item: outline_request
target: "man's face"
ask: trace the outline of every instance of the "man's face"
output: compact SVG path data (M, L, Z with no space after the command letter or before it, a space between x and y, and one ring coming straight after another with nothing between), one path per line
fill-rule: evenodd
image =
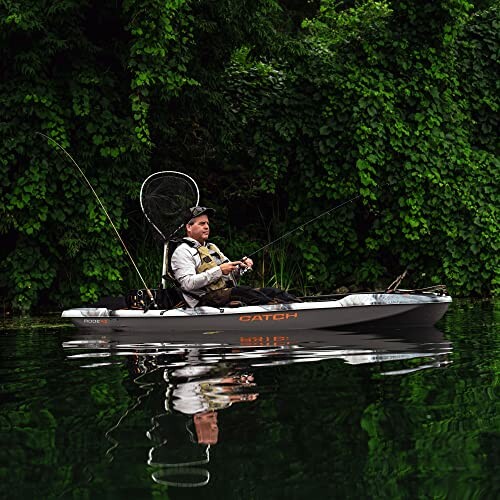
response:
M210 233L208 215L202 215L195 218L186 225L186 230L187 236L192 238L202 244L207 241Z
M217 413L214 411L208 411L203 413L195 414L193 418L197 435L198 443L203 444L217 444L219 431L217 423Z

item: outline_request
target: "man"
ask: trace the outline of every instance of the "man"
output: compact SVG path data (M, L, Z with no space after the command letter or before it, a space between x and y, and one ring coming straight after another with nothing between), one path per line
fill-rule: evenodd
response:
M296 299L282 290L270 288L260 289L254 289L244 286L237 286L236 280L240 275L241 270L253 267L253 260L247 257L237 261L231 261L213 244L208 242L210 231L209 217L216 212L210 208L197 206L190 209L186 215L186 236L173 252L169 265L175 279L180 286L187 305L191 307L204 306L221 307L238 301L248 305L290 302Z

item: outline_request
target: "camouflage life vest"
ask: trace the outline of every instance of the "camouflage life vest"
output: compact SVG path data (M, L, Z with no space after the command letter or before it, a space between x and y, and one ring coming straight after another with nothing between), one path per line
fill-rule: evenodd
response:
M216 260L216 258L222 261L222 255L220 251L217 246L211 243L207 243L205 246L201 246L197 248L201 261L200 265L196 269L197 273L201 273L215 267L219 265ZM222 277L205 287L212 291L228 287L226 281Z

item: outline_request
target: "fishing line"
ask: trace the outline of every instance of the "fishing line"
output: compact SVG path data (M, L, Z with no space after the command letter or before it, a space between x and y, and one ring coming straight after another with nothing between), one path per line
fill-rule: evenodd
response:
M268 247L285 238L297 231L304 228L306 226L324 216L354 201L362 196L362 194L359 194L354 197L341 203L306 222L291 230L272 241L266 244L257 250L245 257L251 257L255 255ZM381 188L386 186L395 184L395 182L388 182L377 187Z
M73 158L65 149L65 148L56 141L50 137L40 132L36 132L36 134L40 135L53 143L64 152L76 167L84 179L100 205L111 225L119 241L123 247L126 254L129 258L142 283L154 305L154 298L152 293L150 289L146 284L135 262L127 248L105 207L101 200L94 189L92 185L81 168Z

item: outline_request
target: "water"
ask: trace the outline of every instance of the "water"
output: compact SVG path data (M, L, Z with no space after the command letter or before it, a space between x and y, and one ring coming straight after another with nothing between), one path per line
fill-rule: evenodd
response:
M412 331L291 335L286 332L271 336L240 336L233 345L220 346L217 335L203 337L204 346L170 345L157 336L131 335L118 337L83 335L54 317L4 321L0 333L0 498L172 498L235 499L312 498L498 498L500 494L500 409L499 400L500 362L499 301L455 301L437 327Z

